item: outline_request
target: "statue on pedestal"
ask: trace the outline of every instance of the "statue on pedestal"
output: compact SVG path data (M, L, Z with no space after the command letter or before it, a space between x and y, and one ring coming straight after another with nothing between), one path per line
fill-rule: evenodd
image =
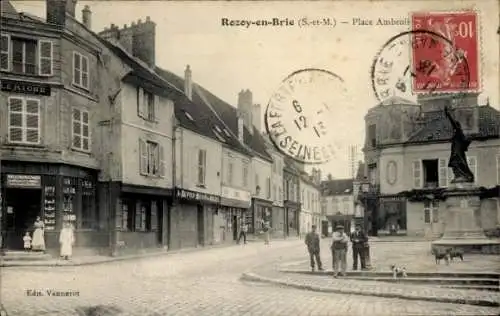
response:
M452 183L462 182L470 183L474 183L474 175L470 169L468 165L467 160L466 153L471 142L471 140L465 136L460 123L452 117L447 106L444 110L446 116L449 120L452 126L454 131L451 140L451 151L449 160L448 167L452 169L454 176Z

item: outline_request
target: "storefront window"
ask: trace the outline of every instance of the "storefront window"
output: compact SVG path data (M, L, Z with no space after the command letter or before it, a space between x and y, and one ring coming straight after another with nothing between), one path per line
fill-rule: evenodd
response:
M135 231L146 231L146 207L140 202L142 201L137 201L136 207L135 220Z
M122 204L122 225L121 227L123 231L131 230L132 223L130 219L129 221L129 208L127 204Z
M82 190L82 198L81 221L81 228L94 228L93 226L96 221L96 218L94 218L94 202L95 196L93 183L88 180L82 180L81 186Z
M297 229L297 221L296 212L294 211L288 210L288 225L290 229Z
M64 178L63 181L63 219L68 220L75 220L75 211L77 202L76 195L76 191L77 185L76 178Z

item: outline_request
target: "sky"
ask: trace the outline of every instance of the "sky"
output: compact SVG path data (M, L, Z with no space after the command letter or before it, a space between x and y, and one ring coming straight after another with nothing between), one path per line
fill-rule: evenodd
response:
M493 107L499 108L499 37L496 33L498 27L499 5L497 0L463 1L442 0L434 1L314 1L308 2L292 1L261 2L231 1L77 1L76 18L81 21L81 11L85 5L89 5L92 12L92 31L99 32L113 23L121 28L148 16L156 23L156 65L182 76L187 63L191 66L193 80L229 103L236 106L238 91L249 88L253 93L254 103L261 103L263 112L273 92L287 76L298 70L308 68L320 68L334 73L343 79L347 95L346 102L337 105L333 112L326 120L330 129L334 130L337 153L333 160L320 166L323 175L330 173L336 178L347 178L351 176L349 157L349 146L358 146L359 153L355 160L362 159L361 149L364 141L364 116L367 110L378 103L371 86L370 68L377 53L388 39L399 33L409 30L410 26L404 25L385 26L369 25L353 25L353 19L371 20L409 17L411 12L422 11L445 11L473 9L478 12L481 29L480 56L482 85L479 103L486 103L487 97ZM328 18L337 22L335 26L297 27L299 26L263 27L222 26L222 18L238 20L287 19L296 21L305 17L310 20ZM11 1L17 10L45 18L45 1Z

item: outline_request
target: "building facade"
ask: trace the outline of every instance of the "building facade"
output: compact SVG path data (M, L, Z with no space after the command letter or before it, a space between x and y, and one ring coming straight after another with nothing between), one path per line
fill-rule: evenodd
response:
M442 110L450 97L421 97L416 105L404 100L392 100L392 104L383 105L373 109L366 119L370 136L365 146L370 147L367 164L378 167L367 170L368 176L379 189L378 196L378 211L373 222L379 232L388 233L395 229L399 233L426 236L430 238L437 238L444 232L446 210L442 192L450 186L450 182L453 178L453 173L448 167L452 130L451 125ZM469 95L460 107L455 108L452 113L461 123L465 133L473 139L467 154L469 167L475 175L475 186L482 187L481 202L477 209L477 217L485 230L492 229L498 225L498 154L499 150L498 127L500 125L499 112L489 105L481 106L477 105L477 96ZM376 132L376 126L383 126Z
M316 225L319 230L321 226L321 204L320 179L320 175L319 170L313 169L313 176L310 175L305 172L301 173L300 180L300 188L301 208L299 217L300 235L304 235L312 229L312 225Z
M281 237L286 236L286 218L284 204L284 179L283 175L284 165L284 155L279 152L272 144L267 134L263 134L266 144L267 151L270 153L273 159L271 181L271 199L273 202L272 217L271 221L273 230L273 235Z
M325 230L329 233L331 233L336 225L343 225L346 231L350 231L354 228L355 206L355 196L353 190L353 179L330 179L322 182L321 186L322 194L322 202L324 206L324 214L327 220L327 224L323 224L323 226L327 225Z
M47 1L47 19L43 20L27 14L19 14L12 9L1 14L1 86L0 99L5 106L0 107L0 122L2 201L1 214L3 246L8 249L19 249L23 247L22 236L27 231L31 231L37 216L44 220L46 245L49 251L59 248L58 235L64 220L71 221L76 228L76 248L101 247L108 244L108 235L105 231L107 222L96 206L97 178L99 170L97 139L100 135L96 131L98 124L97 109L107 106L99 80L103 70L99 62L100 43L88 30L87 26L75 20L75 2Z
M285 230L286 236L298 236L300 232L299 219L301 206L300 201L300 170L296 166L295 162L288 157L284 157L284 161L283 178L285 218L286 228Z

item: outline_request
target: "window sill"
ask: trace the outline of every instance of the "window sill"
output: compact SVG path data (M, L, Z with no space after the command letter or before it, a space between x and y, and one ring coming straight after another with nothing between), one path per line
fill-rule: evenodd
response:
M4 144L3 148L8 149L14 149L15 147L32 148L41 149L45 149L46 147L46 146L40 143L36 144L29 143L15 142L8 141Z
M202 184L197 184L196 187L206 189L206 185Z
M85 87L81 85L79 85L73 82L71 86L74 88L76 88L85 92L89 94L90 94L90 89L89 87Z
M35 73L36 74L31 74L20 72L14 72L16 71L2 69L0 72L3 73L18 76L29 78L36 78L41 79L55 77L54 73L46 75L42 75Z
M91 155L91 150L86 150L78 148L72 147L71 148L72 151L88 155Z
M154 174L140 173L140 175L148 178L162 179L166 177L165 176L155 175Z

